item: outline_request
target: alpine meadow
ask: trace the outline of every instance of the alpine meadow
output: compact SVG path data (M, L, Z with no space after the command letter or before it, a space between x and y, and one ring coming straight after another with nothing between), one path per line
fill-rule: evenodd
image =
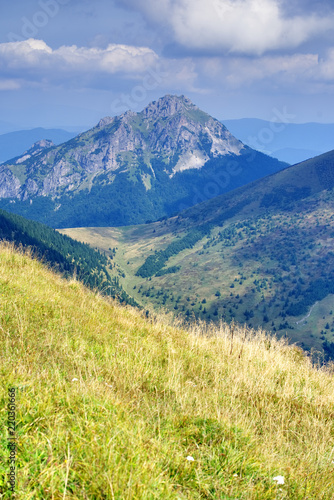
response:
M93 2L69 0L2 1L0 21L0 379L0 500L334 500L334 134L334 3L330 0L275 0L97 0Z
M1 400L3 409L7 404L7 386L15 387L17 395L18 480L16 494L19 499L86 498L92 499L137 498L245 498L250 499L295 498L332 498L334 494L333 475L333 411L333 368L315 368L303 351L267 334L238 326L195 324L188 328L173 324L164 316L147 318L137 310L94 293L75 280L65 280L25 253L4 242L1 246ZM6 488L6 435L2 433L0 490L3 498L12 497ZM6 426L6 411L1 411L2 424ZM284 477L284 484L277 484L276 477Z

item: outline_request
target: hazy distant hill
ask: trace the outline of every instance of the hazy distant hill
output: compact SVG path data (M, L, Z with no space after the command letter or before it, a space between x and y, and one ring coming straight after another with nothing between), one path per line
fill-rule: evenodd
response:
M141 113L127 112L117 117L107 117L101 120L97 126L58 146L46 145L43 152L31 151L0 166L0 207L56 227L123 225L141 223L169 215L259 178L284 168L285 164L249 148L231 134L224 125L201 110L187 98L168 95L151 103Z
M283 161L293 164L303 161L331 150L334 148L334 124L307 123L305 124L288 124L274 123L258 119L246 118L248 119L230 120L224 120L224 123L233 134L249 146L271 155Z
M18 128L20 127L17 127L13 124L3 120L0 120L0 134L6 134L12 132L14 132Z
M65 230L67 234L105 250L111 245L118 248L115 259L125 277L122 281L125 288L142 304L166 308L187 318L198 318L211 321L234 320L254 326L262 326L301 343L304 347L320 349L326 338L331 344L334 339L334 151L291 167L194 207L173 218L148 225L116 230L106 228Z
M23 154L27 150L36 142L42 140L51 140L56 145L67 141L74 137L77 134L64 130L56 129L35 128L31 130L21 130L0 135L0 163Z

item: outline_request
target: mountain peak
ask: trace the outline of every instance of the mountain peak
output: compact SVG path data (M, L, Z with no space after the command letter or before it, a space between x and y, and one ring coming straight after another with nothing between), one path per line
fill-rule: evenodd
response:
M137 113L131 110L129 110L121 114L118 118L128 120L138 115L142 118L146 119L149 118L160 118L169 117L185 111L194 110L200 110L189 98L183 95L180 96L168 94L155 101L150 102L142 111ZM99 121L97 125L98 128L103 128L111 124L117 117L106 116ZM206 115L206 113L202 112L201 113ZM207 115L208 119L209 115Z
M54 142L51 140L46 139L42 139L34 143L30 149L29 150L30 153L33 149L33 151L40 150L48 148L55 146Z
M101 119L100 120L97 125L98 128L102 128L110 124L114 121L115 117L106 116Z
M22 163L33 156L35 156L45 150L54 146L56 146L55 145L52 140L44 139L43 139L34 143L22 156L17 159L15 163L17 164L21 164Z
M21 201L32 199L40 207L47 196L55 202L51 215L58 225L71 225L67 214L71 213L74 197L80 207L84 190L94 201L90 210L89 224L95 224L96 214L101 212L101 198L110 200L107 218L100 218L98 224L108 225L110 220L117 224L145 222L148 218L157 218L179 209L179 200L183 199L188 206L197 202L197 189L211 190L212 182L205 182L219 174L219 180L214 185L213 194L221 194L231 185L237 169L232 165L241 164L248 181L258 177L256 168L253 175L248 174L251 167L245 157L248 149L217 120L198 108L186 96L166 95L152 102L141 112L128 111L118 116L102 118L98 125L65 143L52 147L52 143L41 144L0 167L0 198L14 198ZM265 172L271 173L279 167L278 162L268 158L269 167ZM88 220L82 211L86 226ZM224 166L229 170L222 171ZM33 209L36 214L35 204Z
M158 115L161 117L171 116L176 114L187 109L199 109L192 102L190 99L183 95L179 96L167 94L156 101L151 102L141 113L146 117Z

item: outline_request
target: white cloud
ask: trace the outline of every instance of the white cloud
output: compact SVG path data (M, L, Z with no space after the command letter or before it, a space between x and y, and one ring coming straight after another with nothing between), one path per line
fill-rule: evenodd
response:
M156 53L150 48L115 44L110 44L106 49L71 46L62 46L54 51L42 40L29 39L25 41L5 43L0 44L0 70L3 77L3 83L0 82L0 90L21 88L28 85L33 87L40 86L44 88L54 85L70 88L92 88L119 91L126 87L131 90L139 85L145 89L154 90L160 88L167 92L172 88L181 91L200 91L196 86L197 74L195 70L195 63L190 59L160 59Z
M140 11L151 21L167 27L172 31L175 42L190 50L206 51L213 54L223 53L232 53L260 55L267 51L296 48L313 37L333 28L334 14L323 17L313 14L298 15L289 17L285 16L282 7L282 2L278 0L162 0L158 2L154 0L118 0L120 5L127 6Z
M271 86L275 86L279 83L281 85L295 85L298 80L309 78L310 74L318 67L318 54L295 54L290 56L275 56L269 57L267 56L254 59L242 58L234 58L229 60L227 65L226 82L232 87L239 87L261 81L269 81Z
M30 39L25 41L0 44L0 91L22 89L27 86L45 88L53 86L76 89L91 88L111 91L116 95L129 96L138 109L142 106L143 96L147 97L152 92L168 93L172 92L201 94L225 88L230 91L250 87L281 91L285 89L301 92L314 92L320 88L321 92L334 84L334 48L330 49L321 59L317 53L300 53L289 55L264 55L251 58L236 54L230 54L222 57L172 58L160 58L151 48L114 44L104 49L72 46L63 46L54 50L41 40ZM172 0L163 0L163 6Z
M21 86L19 82L15 80L5 79L0 79L0 91L9 90L16 90L20 89Z
M105 49L70 46L63 46L55 50L51 49L43 40L29 39L25 41L5 43L0 44L0 69L3 74L21 77L27 77L26 72L37 77L41 75L47 79L54 75L79 74L95 74L135 73L141 73L158 61L158 55L149 48L115 44L111 44Z
M170 88L177 89L181 92L185 90L197 92L201 92L201 90L196 87L196 82L198 78L198 74L196 70L196 65L194 61L190 59L171 59L161 59L161 67L164 73L164 79L163 84L165 88Z
M264 91L279 93L286 92L294 94L309 94L322 93L333 88L334 84L334 48L330 48L324 57L320 57L315 53L299 53L291 55L276 55L257 57L252 58L239 56L220 58L202 58L197 60L196 72L207 77L211 82L210 87L215 81L215 90L218 86L229 91L245 90L251 88L256 89L257 93Z
M319 78L321 80L328 81L334 83L334 48L330 48L327 53L327 57L319 59L319 65L320 71L315 73L314 77L315 79Z

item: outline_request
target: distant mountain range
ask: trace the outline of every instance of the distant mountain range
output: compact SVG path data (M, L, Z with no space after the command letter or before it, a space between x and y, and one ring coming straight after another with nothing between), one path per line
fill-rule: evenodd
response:
M117 247L115 259L123 286L142 305L167 309L186 318L197 318L210 321L234 321L284 334L307 349L334 346L334 150L318 157L293 166L191 208L172 218L143 226L128 228L82 228L63 230L66 234L104 250L111 246Z
M228 128L233 135L252 148L265 153L290 164L294 164L324 153L334 148L334 124L309 123L303 124L275 124L273 129L273 123L265 120L250 118L241 119L223 120L223 124ZM29 130L13 130L14 126L9 127L14 131L4 133L8 129L8 125L2 127L0 122L0 163L23 154L36 142L45 139L51 140L56 146L76 136L83 127L69 127L65 130L58 128L54 129L36 128Z
M0 135L0 164L10 159L23 154L35 143L42 140L50 140L56 145L67 141L74 137L76 134L65 130L57 129L34 128L30 130L21 130Z
M107 117L101 120L97 126L58 146L46 141L29 150L23 155L13 159L0 166L0 207L56 227L94 226L135 224L164 217L281 169L286 165L250 148L237 139L217 120L202 111L187 98L168 95L148 105L141 113L127 112L117 117Z
M294 164L316 156L334 149L334 124L307 123L303 124L281 123L276 123L258 119L249 118L247 119L224 120L224 123L233 134L246 144L251 147L271 155L287 163Z

